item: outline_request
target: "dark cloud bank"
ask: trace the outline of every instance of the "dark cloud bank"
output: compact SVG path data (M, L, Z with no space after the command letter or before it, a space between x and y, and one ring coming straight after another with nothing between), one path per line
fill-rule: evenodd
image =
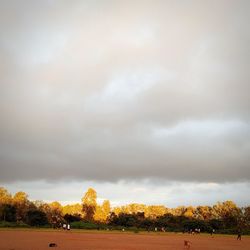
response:
M125 1L101 1L94 4L90 1L83 1L64 2L50 1L38 3L33 1L2 1L0 11L0 147L0 182L10 182L24 180L61 180L59 179L113 181L124 179L162 178L168 180L184 181L237 182L250 180L250 110L249 64L250 60L249 1Z

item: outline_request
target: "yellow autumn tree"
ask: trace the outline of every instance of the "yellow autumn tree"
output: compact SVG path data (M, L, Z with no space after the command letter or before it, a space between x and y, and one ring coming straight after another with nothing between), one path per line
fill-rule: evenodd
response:
M159 205L150 205L152 206L147 206L145 213L145 217L148 217L154 219L160 216L162 216L167 213L167 210L165 206Z
M12 201L12 197L10 193L9 193L6 188L0 187L0 220L4 220L5 222L8 213L12 208L13 213L11 214L15 214L15 211L13 211ZM13 215L12 219L14 217Z
M97 207L97 203L96 201L97 197L97 193L96 192L93 188L89 188L85 194L82 199L82 210L84 214L85 219L89 221L93 221L95 212L96 212Z
M13 203L16 208L16 217L17 221L24 221L26 213L28 209L29 205L28 195L24 192L20 191L16 193L13 198Z
M222 202L218 202L215 206L214 204L213 208L218 218L226 218L234 215L234 214L237 210L237 205L232 201L226 201Z
M0 204L11 204L12 200L12 196L11 195L4 187L0 187Z
M59 227L62 221L63 221L62 206L58 201L55 201L49 204L44 204L43 207L44 212L47 214L47 217L50 224L54 227Z
M186 210L187 209L183 206L179 206L176 208L174 208L171 210L173 215L176 216L183 216Z
M68 214L73 215L82 215L82 205L78 203L74 204L72 204L63 206L62 210L63 214L64 215Z
M115 207L112 209L112 211L117 217L121 212L122 214L122 210L121 207L117 207L119 206Z
M195 208L191 206L188 207L187 206L183 215L190 218L193 218L195 213Z
M131 214L141 213L145 213L146 209L146 206L144 204L132 203L126 206L126 213Z
M94 216L94 220L97 221L104 223L106 223L109 217L110 211L110 202L108 200L104 200L102 206L97 205L96 210Z
M197 219L206 220L206 221L212 219L213 217L213 209L209 206L198 206L196 209L196 217Z

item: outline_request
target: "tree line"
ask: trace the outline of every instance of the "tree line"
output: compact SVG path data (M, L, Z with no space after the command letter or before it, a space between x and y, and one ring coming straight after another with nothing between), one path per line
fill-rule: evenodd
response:
M158 229L166 231L189 231L198 228L203 232L211 232L214 230L221 233L235 233L239 231L250 234L250 206L243 207L239 207L232 201L219 202L212 206L187 206L180 206L176 208L168 208L162 205L147 205L135 203L111 208L109 200L104 200L102 204L97 204L97 193L93 188L89 188L82 198L80 203L72 204L63 206L57 201L46 203L42 201L29 201L27 193L20 191L12 196L5 188L0 187L0 226L28 226L60 228L63 223L70 223L73 228L118 229L149 230L147 231Z

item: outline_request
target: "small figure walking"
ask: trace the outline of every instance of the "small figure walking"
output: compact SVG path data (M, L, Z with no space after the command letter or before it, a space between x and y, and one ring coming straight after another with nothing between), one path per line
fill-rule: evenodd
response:
M191 242L186 240L184 240L184 249L190 249L191 245Z
M70 228L70 224L67 224L67 229L69 232Z
M241 242L241 232L239 231L238 233L237 240L240 240Z

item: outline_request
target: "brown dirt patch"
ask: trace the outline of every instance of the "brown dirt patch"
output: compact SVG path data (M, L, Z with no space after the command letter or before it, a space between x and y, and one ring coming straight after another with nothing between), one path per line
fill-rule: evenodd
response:
M68 232L62 231L37 231L31 230L27 231L11 230L0 231L0 250L42 250L46 249L63 250L113 250L178 250L184 250L184 240L188 240L192 242L190 250L250 250L250 237L242 237L242 241L237 241L235 236L216 236L212 237L209 235L198 235L174 234L164 233L160 234L154 233L141 233L137 234L129 233L113 233L91 232L80 232L72 231ZM49 243L53 243L57 243L57 247L53 248L49 247Z

